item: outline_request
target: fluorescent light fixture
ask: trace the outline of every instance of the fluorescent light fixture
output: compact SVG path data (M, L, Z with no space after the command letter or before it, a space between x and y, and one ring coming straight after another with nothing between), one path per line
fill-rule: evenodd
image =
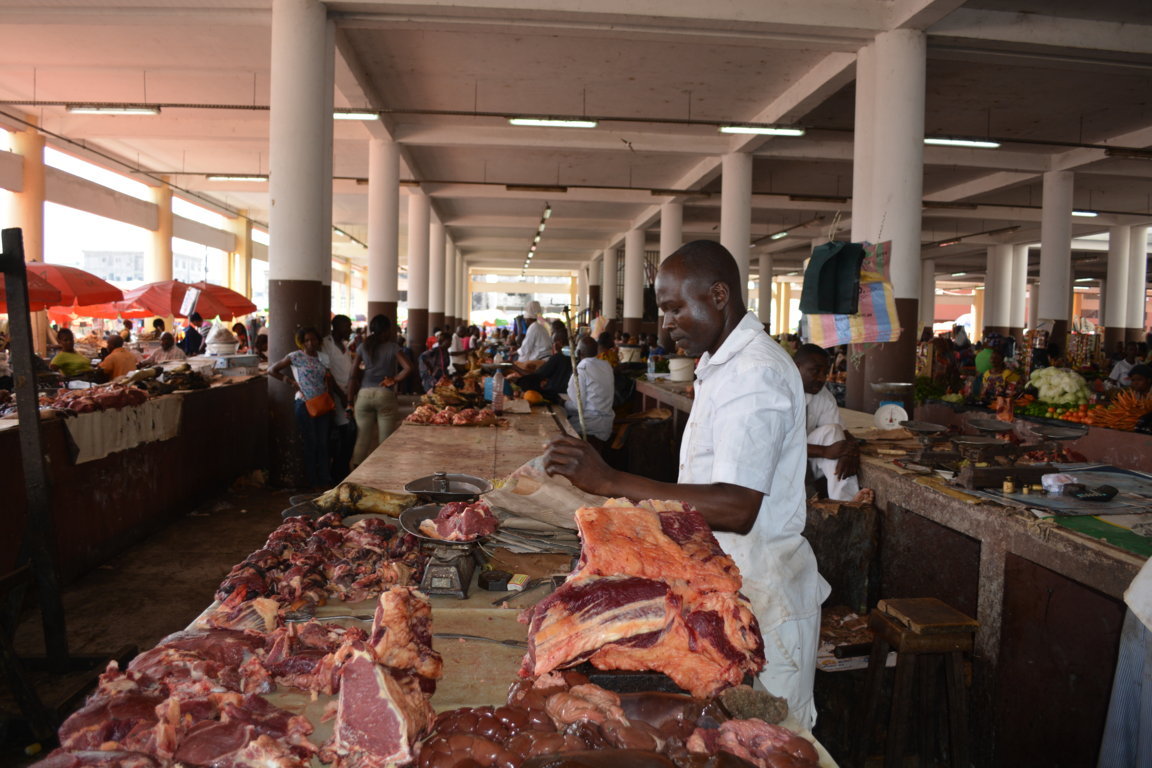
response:
M1093 218L1099 215L1096 211L1082 210L1073 210L1071 215L1077 217L1082 217Z
M781 232L778 232L770 236L770 240L779 240L784 238L788 236L790 232L785 231Z
M94 105L76 104L66 106L66 111L73 114L132 115L159 115L160 107L144 105Z
M531 127L551 127L574 128L596 128L599 122L593 120L547 118L515 117L508 119L509 124L516 126Z
M207 176L207 180L212 181L227 181L250 182L267 182L269 177L267 175L251 174L213 174Z
M545 222L542 221L539 225L538 228L538 232L542 233L544 231L545 227Z
M1144 160L1152 160L1152 150L1148 150L1135 148L1125 148L1115 147L1115 148L1105 148L1105 155L1109 157Z
M773 135L776 136L792 136L796 137L805 135L805 129L800 127L788 126L750 125L723 125L719 127L719 132L729 134Z
M1084 278L1078 278L1074 281L1078 283L1083 283L1092 282L1096 279L1094 278L1086 277Z
M541 235L537 234L534 238L533 243L538 244L539 243L541 239Z
M357 110L338 110L333 112L333 119L338 120L351 120L370 121L379 119L379 114L373 111Z
M952 277L962 277L967 275L969 273L965 272L956 272L951 274Z
M549 219L552 214L552 210L550 205L546 205L546 208L544 209L543 216L544 219Z
M961 243L961 238L954 238L956 239L947 240L937 243L937 247L947 247L955 245Z
M973 148L999 148L1002 144L994 141L952 138L925 137L923 144L945 146L953 146Z

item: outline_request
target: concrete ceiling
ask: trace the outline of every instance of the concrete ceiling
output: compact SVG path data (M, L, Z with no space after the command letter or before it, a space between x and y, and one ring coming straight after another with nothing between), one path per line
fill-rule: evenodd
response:
M659 204L675 199L685 202L685 237L718 236L720 155L739 150L755 152L753 239L788 228L791 237L757 246L774 251L779 271L794 269L814 238L826 236L834 218L851 221L854 53L878 32L902 26L928 30L926 133L989 136L1008 140L999 151L926 147L924 243L970 234L960 245L928 250L939 272L981 272L989 243L1038 241L1041 173L1049 169L1076 170L1075 206L1107 212L1073 224L1077 238L1102 231L1110 224L1152 222L1152 161L1107 157L1100 145L1152 148L1152 4L1144 0L813 0L735 0L707 4L691 0L411 0L348 0L327 4L337 29L337 106L381 109L385 118L376 126L340 121L335 124L334 225L364 241L366 235L368 142L374 131L385 131L402 145L403 178L421 182L450 236L473 266L519 266L547 201L554 210L535 265L568 269L619 243L630 226L647 226L650 248L658 242ZM267 0L125 0L113 6L96 0L0 0L0 119L12 126L30 118L75 149L110 157L267 222L267 185L208 181L207 173L267 173L271 2ZM66 113L65 102L145 102L167 105L155 117L83 116ZM730 121L798 123L809 129L805 138L723 137L715 124ZM607 118L594 130L509 127L503 115L588 115ZM1077 276L1099 276L1104 266L1085 245ZM551 191L508 190L506 184L552 187ZM974 234L1012 226L1020 229L1005 235Z

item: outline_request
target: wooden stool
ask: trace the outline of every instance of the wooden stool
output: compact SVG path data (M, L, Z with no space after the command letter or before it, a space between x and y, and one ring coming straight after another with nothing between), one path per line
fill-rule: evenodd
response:
M918 665L920 674L920 701L918 710L919 762L923 766L931 745L932 730L922 720L935 709L933 675L942 657L945 662L951 763L954 768L968 768L967 703L963 672L963 653L973 649L974 634L979 625L976 621L935 598L883 599L870 616L870 628L875 633L868 668L864 715L853 761L858 768L862 768L868 752L868 743L875 726L881 690L882 676L890 648L898 653L893 698L885 748L885 768L901 767L912 694L913 679ZM926 656L917 665L917 656Z

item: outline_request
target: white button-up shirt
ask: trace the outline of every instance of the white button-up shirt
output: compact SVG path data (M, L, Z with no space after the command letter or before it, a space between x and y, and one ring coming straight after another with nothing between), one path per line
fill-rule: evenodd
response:
M765 333L755 314L748 313L715 353L703 355L696 370L695 399L681 445L679 482L683 484L729 483L764 493L754 526L747 535L721 532L714 534L723 549L732 556L743 577L743 590L765 632L785 621L814 615L831 589L818 573L812 549L802 535L806 517L804 480L806 465L806 404L799 372L788 354Z
M806 430L808 434L819 427L831 424L842 426L842 421L835 398L825 386L815 395L805 393L806 407Z
M611 436L615 414L613 408L615 392L613 371L611 365L602 359L586 358L579 362L577 369L583 405L585 424L588 434L605 441ZM568 389L568 399L565 405L571 425L579 432L580 427L577 409L576 376L570 378Z
M552 353L552 342L548 327L542 323L541 319L537 319L527 329L524 340L519 349L519 361L524 362L547 358Z

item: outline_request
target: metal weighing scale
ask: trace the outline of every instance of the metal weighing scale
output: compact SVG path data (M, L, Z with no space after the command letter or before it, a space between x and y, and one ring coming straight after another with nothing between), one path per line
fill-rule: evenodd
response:
M915 384L904 382L871 382L870 386L873 392L879 393L882 399L874 415L874 422L878 429L895 429L903 422L909 419L911 405L909 401L915 388Z
M444 503L460 501L469 502L477 500L480 494L492 489L488 481L469 475L438 472L409 482L404 489L432 503L410 508L401 514L400 523L403 529L421 541L424 548L430 552L420 585L420 590L429 595L448 595L463 599L467 598L478 561L478 541L452 542L426 536L420 530L421 523L438 515Z
M930 467L937 463L950 463L955 462L961 457L958 453L947 448L947 427L934 423L910 420L900 422L900 426L914 434L921 445L919 452L912 457L913 461Z

